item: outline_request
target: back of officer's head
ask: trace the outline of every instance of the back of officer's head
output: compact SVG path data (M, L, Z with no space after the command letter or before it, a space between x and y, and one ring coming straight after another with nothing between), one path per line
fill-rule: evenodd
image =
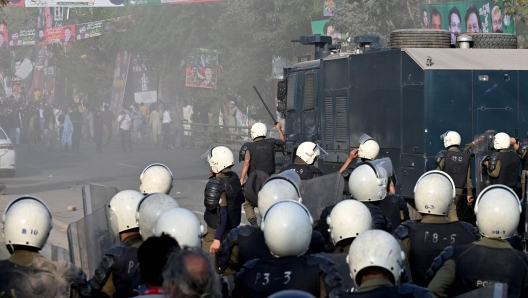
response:
M173 254L168 262L163 274L164 285L164 291L168 297L174 298L203 297L217 298L222 297L219 277L216 272L210 259L199 249L184 249Z
M498 184L487 187L479 193L475 207L476 221L480 234L487 238L498 239L506 239L514 236L518 226L522 209L519 199L512 189L503 185Z
M140 275L145 284L152 286L162 286L163 282L162 273L164 268L171 253L179 250L180 248L177 241L173 238L167 235L163 235L159 237L151 237L141 244L138 250L138 256Z

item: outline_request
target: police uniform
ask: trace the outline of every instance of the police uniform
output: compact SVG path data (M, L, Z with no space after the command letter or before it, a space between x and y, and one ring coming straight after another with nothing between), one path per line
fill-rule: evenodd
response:
M384 199L380 201L374 201L367 204L372 204L380 208L383 215L384 216L389 219L392 225L388 232L392 233L402 222L410 220L409 210L408 209L407 204L403 198L397 195L389 194Z
M514 152L507 149L502 149L497 152L492 153L489 159L488 164L488 174L490 178L491 185L496 184L500 184L505 185L511 188L515 188L517 184L518 180L518 171L520 163L520 159L517 153Z
M202 248L208 252L210 247L214 240L221 240L228 234L230 230L239 226L241 219L241 206L244 202L244 198L242 193L242 189L238 175L229 168L224 170L208 180L208 184L206 185L204 203L206 209L204 213L204 219L207 224L207 232L202 242ZM226 207L227 211L225 215L226 220L222 222L222 207Z
M258 137L251 142L246 143L241 147L239 155L239 160L249 161L249 167L247 173L248 177L254 170L259 170L269 175L275 174L275 148L277 148L285 145L284 141L272 138ZM254 211L254 207L246 200L243 207L248 221L256 220L256 215Z
M316 297L328 297L333 289L341 289L341 278L334 264L329 260L317 255L311 255L303 257L285 257L281 258L269 257L252 260L246 263L235 278L235 288L232 295L235 298L241 297L262 298L267 297L274 293L285 290L300 290L311 294Z
M217 256L217 260L219 272L225 276L229 275L233 275L240 271L243 265L250 260L263 258L272 256L270 251L265 242L263 231L259 228L246 225L232 229L222 243ZM328 249L322 236L318 231L313 231L309 250L306 254L326 252Z
M405 284L398 286L394 286L388 279L382 278L372 278L363 282L356 292L342 293L336 297L377 298L395 298L399 297L410 298L433 298L433 296L427 289L411 284Z
M85 274L81 269L66 261L53 262L43 257L40 253L24 250L15 250L9 259L0 261L0 296L5 297L44 298L48 298L57 297L61 298L80 297L90 296L91 287L87 285Z
M298 174L302 181L303 180L307 180L318 177L323 176L323 172L315 166L311 165L308 164L301 159L297 157L296 157L294 162L295 163L286 165L281 168L280 172L283 172L287 170L293 170Z
M365 162L370 161L372 161L371 160L363 158L355 158L355 159L351 161L347 168L341 173L344 179L348 182L351 174L356 168ZM397 179L395 173L392 173L390 180L389 186L394 188L397 183ZM345 184L345 188L344 192L350 194L348 188L348 184Z
M129 297L129 290L134 287L131 277L135 270L137 263L138 265L137 254L138 248L143 242L140 234L134 234L122 240L123 245L113 247L106 252L101 263L96 270L91 285L94 291L99 291L110 297Z
M409 221L405 222L396 229L394 233L396 238L402 240L406 248L406 254L409 258L409 261L413 283L420 286L426 286L427 284L424 279L426 272L435 258L448 246L453 245L458 246L471 243L480 238L472 225L463 221L451 222L442 216L425 217L419 224L417 221Z
M510 244L505 240L485 238L481 239L470 244L456 247L448 247L434 262L431 268L427 273L427 278L434 276L427 289L437 297L453 297L476 289L481 287L490 286L496 282L504 283L508 284L508 297L526 297L526 292L525 288L528 284L528 261L525 254L512 248Z
M464 186L467 185L467 196L473 196L472 189L473 187L471 177L471 155L467 152L461 152L457 146L450 146L447 150L443 150L438 153L435 159L436 170L440 170L446 172L452 179L455 185L456 191L455 199L448 214L448 219L451 221L458 221L457 208L464 191Z
M516 151L521 160L521 170L522 168L521 175L522 197L526 197L526 175L528 171L528 140L521 140L520 146L519 147Z

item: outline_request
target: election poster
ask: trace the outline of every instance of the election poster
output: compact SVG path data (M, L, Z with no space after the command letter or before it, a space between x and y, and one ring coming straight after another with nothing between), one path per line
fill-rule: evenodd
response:
M5 24L0 24L0 48L7 47L8 45L8 32L7 28Z
M19 30L10 30L9 33L9 46L21 46L23 45L22 40L19 39Z
M345 3L345 0L324 0L323 3L323 16L327 17L331 17L334 16L335 11L343 7Z
M119 115L121 111L123 102L124 95L127 79L130 57L128 51L122 51L118 52L114 69L113 81L112 88L111 107L110 107L114 115Z
M75 25L70 25L66 26L62 26L56 27L44 28L44 37L47 39L41 43L47 44L63 42L71 42L75 41Z
M508 10L507 6L504 6L502 0L498 0L496 4L494 0L474 0L476 1L455 2L435 4L425 4L420 7L420 17L422 28L435 29L444 29L450 31L452 44L456 42L456 37L463 33L506 33L515 34L515 26L514 19Z
M19 30L19 40L22 41L22 45L34 45L36 42L36 29L22 29L24 30Z
M216 89L217 84L218 62L218 54L216 50L202 49L198 49L195 51L188 55L186 73L185 86L190 87L212 89Z
M86 39L87 38L99 36L103 34L103 30L105 30L105 21L103 20L104 21L99 21L80 24L76 25L76 40Z
M152 68L149 64L149 59L148 55L142 54L137 54L131 58L132 77L134 96L135 102L139 104L143 102L144 104L148 104L153 103L157 101L157 90L158 84L155 73Z
M332 38L332 44L338 44L336 43L347 38L347 35L336 30L334 26L328 21L330 20L320 20L318 21L312 21L312 32L313 34L317 34L331 36Z

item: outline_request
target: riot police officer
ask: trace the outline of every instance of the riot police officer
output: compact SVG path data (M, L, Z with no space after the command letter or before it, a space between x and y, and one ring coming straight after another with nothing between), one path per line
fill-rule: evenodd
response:
M139 192L132 190L126 190L120 192L113 197L108 206L117 218L117 224L120 240L122 244L111 248L104 253L103 259L97 269L91 284L92 287L96 293L103 293L109 297L127 297L131 282L129 276L134 266L138 265L137 254L137 250L143 241L139 232L139 228L136 219L136 212L138 204L144 196Z
M518 172L520 163L520 159L517 153L509 150L511 144L511 140L510 136L502 132L496 134L493 139L494 148L497 152L492 153L488 161L483 162L485 166L487 166L491 184L501 184L512 188L516 187L518 179Z
M85 274L81 269L66 261L53 262L43 257L39 252L46 243L53 225L51 212L44 202L34 196L23 196L15 199L8 204L2 216L4 241L8 250L12 255L9 259L0 261L0 292L7 297L56 297L65 298L82 296L89 297L91 290L87 283Z
M172 197L166 194L160 193L153 193L143 197L140 201L137 206L136 213L136 219L139 226L139 231L142 237L143 241L154 235L153 233L156 223L163 212L170 209L180 207L177 201Z
M327 292L341 286L341 279L334 265L328 260L322 257L314 255L302 256L309 248L312 232L312 225L313 221L308 210L301 204L295 201L288 200L275 202L266 211L263 216L261 228L264 234L265 242L273 256L252 260L246 263L235 278L235 288L233 292L233 297L267 297L272 294L287 289L293 289L305 291L317 297L326 297Z
M407 205L405 201L402 197L389 193L388 189L392 173L392 164L390 158L384 158L365 162L360 165L351 173L348 184L351 197L366 204L372 204L378 206L381 210L383 215L389 219L391 223L390 233L394 231L398 225L405 221L410 219Z
M451 221L458 221L457 209L464 190L464 186L467 185L467 198L468 204L471 204L473 200L471 174L471 155L467 152L461 152L459 148L461 141L460 135L454 131L448 131L439 137L443 142L446 149L439 152L435 158L435 169L446 172L452 179L455 184L456 190L456 194L455 199L448 214L448 219Z
M528 277L528 261L525 254L512 248L506 239L514 236L520 219L521 207L518 197L511 189L503 185L490 185L479 194L475 207L476 219L479 230L483 238L470 244L462 246L448 247L435 260L431 268L427 273L427 278L434 277L427 288L437 297L454 297L481 287L490 286L497 282L508 284L508 297L526 297L526 289Z
M426 271L428 270L435 257L439 255L447 246L458 246L468 244L478 239L479 237L473 226L467 222L461 221L450 222L446 217L455 196L455 186L453 181L447 173L435 170L423 174L417 182L414 191L414 195L416 208L423 218L420 223L416 221L407 221L400 225L394 232L394 236L404 242L409 260L413 283L425 287L427 284L424 279Z
M279 171L282 172L289 170L293 170L300 176L301 180L307 180L318 177L323 175L321 170L314 166L315 161L318 159L322 159L328 155L320 146L312 142L302 142L298 147L296 151L296 157L293 164L286 165Z
M285 145L285 138L282 132L282 127L279 122L275 126L279 135L279 140L272 138L267 138L267 126L263 123L256 123L251 127L250 134L253 142L244 144L241 148L239 154L239 161L244 161L241 172L240 182L243 186L246 175L249 176L256 170L262 171L268 175L271 175L275 173L275 149ZM243 207L247 218L251 225L256 226L256 215L253 207L248 200L246 200Z
M183 208L174 208L163 212L156 222L153 233L154 235L159 237L163 234L169 235L175 239L181 247L201 247L202 240L205 230L203 226L192 212Z
M341 297L414 297L433 298L433 296L424 288L410 284L400 284L401 275L404 269L402 265L405 259L405 253L401 250L397 241L389 233L379 230L369 230L359 235L351 245L347 260L349 264L350 274L356 286L357 291L341 295Z
M242 266L249 260L271 256L270 251L265 242L262 229L246 225L232 229L226 238L222 243L217 258L220 273L224 275L232 275L239 271ZM300 187L301 180L297 174L293 171L288 171L275 175L266 180L261 190L258 195L258 207L261 214L265 213L269 206L278 201L291 200L301 202ZM324 241L319 232L315 231L312 234L311 247L313 251L320 252L325 248L320 249L321 243L324 247Z
M173 182L173 177L172 173L168 167L159 163L155 163L150 165L145 168L140 176L140 191L142 194L159 193L169 194L171 190Z
M202 249L211 253L216 254L220 247L221 242L231 229L235 228L241 223L241 205L245 202L239 177L230 169L234 164L234 156L229 148L222 146L210 148L211 149L202 155L202 160L206 161L210 168L212 175L209 179L204 192L204 204L206 209L204 213L204 219L207 224L207 232L202 242Z

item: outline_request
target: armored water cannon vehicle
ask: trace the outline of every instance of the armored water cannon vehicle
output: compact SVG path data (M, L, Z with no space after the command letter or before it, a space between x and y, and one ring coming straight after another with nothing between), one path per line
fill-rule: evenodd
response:
M367 134L377 140L381 147L379 157L390 157L397 177L399 194L406 198L412 198L415 183L424 172L435 169L434 156L445 147L438 136L449 130L457 131L462 137L462 146L473 141L474 137L488 130L502 131L514 136L516 131L528 132L528 89L522 82L528 82L528 62L526 50L517 49L515 36L504 34L490 36L486 34L472 34L470 38L462 38L457 48L451 46L450 33L444 30L417 29L413 30L397 30L391 34L390 48L381 48L378 36L355 36L359 51L332 53L323 50L331 41L330 37L320 36L302 37L306 44L314 44L316 48L316 59L295 64L284 68L284 80L278 83L278 111L284 115L287 140L286 151L291 163L297 145L305 141L316 142L330 154L318 163L318 167L325 173L337 172L348 157L350 150L359 146L360 135Z

